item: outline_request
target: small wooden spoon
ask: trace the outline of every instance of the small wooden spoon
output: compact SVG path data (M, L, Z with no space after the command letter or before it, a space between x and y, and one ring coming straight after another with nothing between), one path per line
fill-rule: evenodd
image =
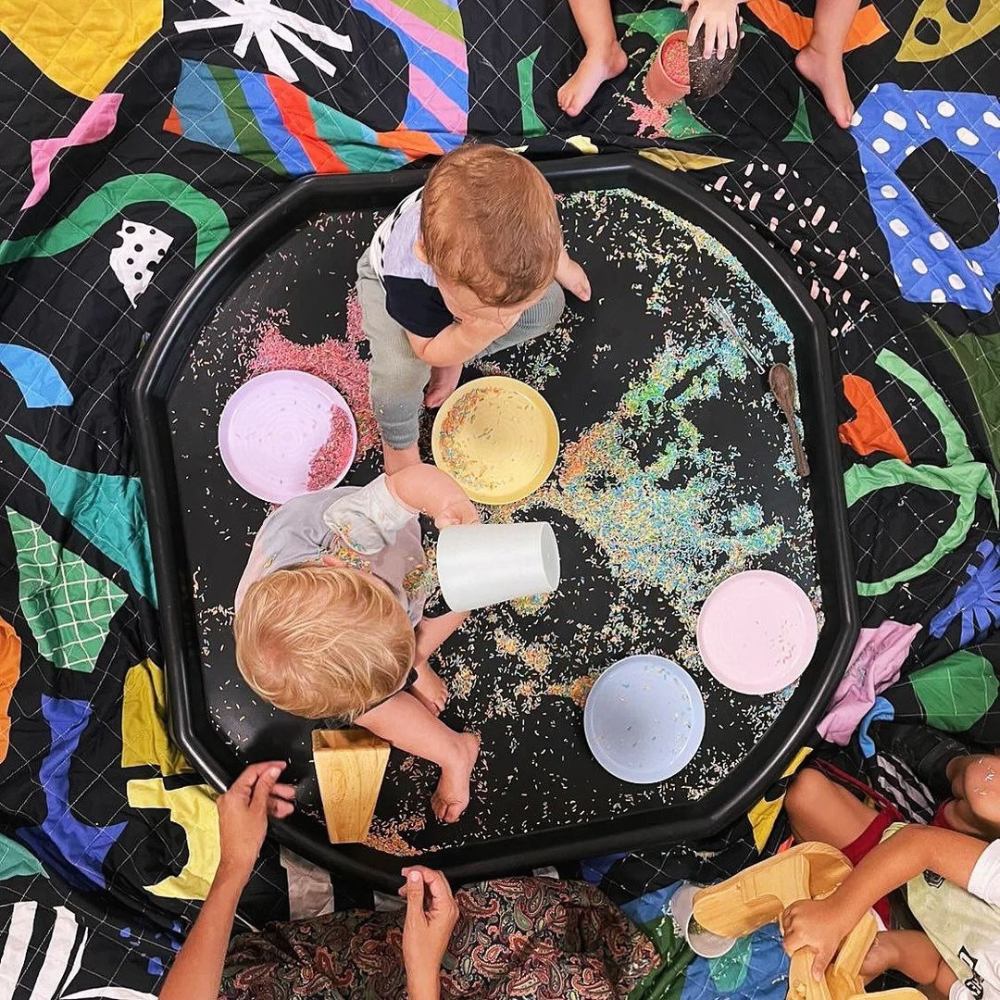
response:
M787 365L778 363L770 368L768 379L771 391L787 420L796 466L796 472L801 477L808 477L810 473L808 461L799 435L795 417L796 386L793 373Z

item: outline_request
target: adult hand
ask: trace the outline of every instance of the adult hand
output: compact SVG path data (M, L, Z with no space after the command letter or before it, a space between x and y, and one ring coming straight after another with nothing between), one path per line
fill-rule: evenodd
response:
M710 58L714 52L722 60L728 48L735 48L739 37L739 20L737 12L738 0L682 0L680 9L685 12L693 5L697 7L691 19L688 37L688 45L693 46L696 42L700 30L704 27L704 58Z
M408 978L411 982L422 984L437 981L441 964L458 917L458 909L448 882L442 873L422 866L401 869L407 883L398 891L406 898L407 906L403 937L403 956Z
M804 900L793 903L783 911L780 921L784 949L789 956L802 948L813 948L816 953L812 968L813 978L819 982L840 945L852 928L844 925L846 916L832 898L825 900Z
M247 767L228 790L217 800L220 834L220 859L219 872L246 881L249 877L260 851L267 829L267 817L284 818L294 811L295 788L291 785L277 783L286 763L279 761L256 763Z

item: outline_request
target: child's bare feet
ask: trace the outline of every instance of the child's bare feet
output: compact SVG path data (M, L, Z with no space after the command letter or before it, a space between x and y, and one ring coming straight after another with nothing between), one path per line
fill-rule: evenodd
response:
M571 118L580 114L593 97L602 83L617 76L627 68L627 56L617 40L607 46L589 48L576 71L557 93L557 101L560 108Z
M446 704L449 696L449 690L446 683L441 676L424 661L415 665L418 677L409 690L433 715L439 716Z
M456 388L459 382L463 368L462 364L445 367L436 367L432 368L430 379L425 393L424 402L428 408L440 407Z
M456 734L456 749L454 760L442 766L440 779L436 790L432 797L432 808L438 820L444 823L452 823L457 821L468 806L470 799L470 781L472 772L479 754L480 745L478 737L471 733Z
M840 127L846 129L850 126L855 110L849 93L844 69L842 52L825 53L812 47L811 43L798 52L795 62L797 71L820 90L830 113Z

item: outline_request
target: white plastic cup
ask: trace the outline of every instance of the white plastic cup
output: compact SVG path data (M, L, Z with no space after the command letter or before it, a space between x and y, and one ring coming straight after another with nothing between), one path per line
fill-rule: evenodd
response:
M736 945L736 939L719 936L700 928L693 916L694 897L702 886L691 883L683 883L673 894L669 906L671 916L683 935L686 941L696 955L706 958L718 958L728 953Z
M558 587L560 580L560 558L554 531L548 522L527 522L523 523L447 526L441 529L437 549L437 569L442 595L449 608L455 611L469 611L514 599L552 592Z

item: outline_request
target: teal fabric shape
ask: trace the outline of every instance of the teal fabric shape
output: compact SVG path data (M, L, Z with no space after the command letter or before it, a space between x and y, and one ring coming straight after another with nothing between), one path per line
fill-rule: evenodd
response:
M26 848L0 833L0 881L5 881L15 877L40 875L47 878L48 876L39 860Z
M156 607L157 601L151 551L141 483L135 478L84 471L56 462L39 448L10 436L6 439L35 475L40 479L51 502L64 517L105 555L127 571L135 589Z
M36 641L39 652L57 668L89 673L93 671L109 632L111 621L127 597L125 593L76 554L64 548L34 522L8 506L7 515L15 546L19 578L19 597L22 611Z

